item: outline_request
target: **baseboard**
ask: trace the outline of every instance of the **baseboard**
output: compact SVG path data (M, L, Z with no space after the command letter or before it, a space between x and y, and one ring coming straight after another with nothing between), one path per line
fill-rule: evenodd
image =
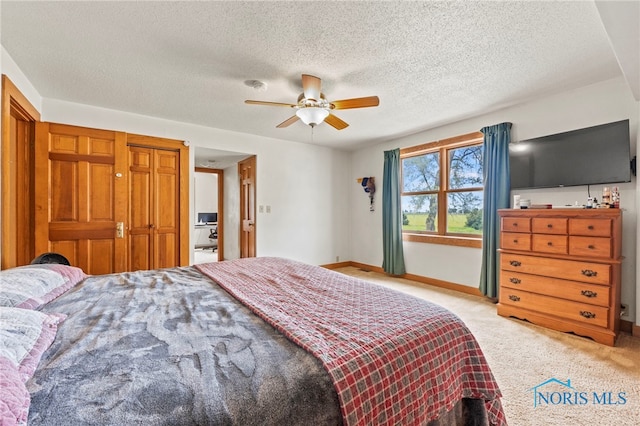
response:
M624 320L620 320L619 328L621 332L630 333L628 334L633 334L634 330L633 331L634 325L632 322Z
M322 265L319 265L322 267L328 269L335 269L352 266L352 262L348 261L344 262L340 262Z
M632 335L636 337L640 337L640 326L633 324L633 326Z
M479 289L446 281L436 279L413 274L402 274L404 275L394 276L393 277L406 279L429 285L456 291L476 296L483 296ZM380 267L374 266L352 261L336 263L321 266L330 269L334 269L351 266L367 271L378 272L376 273L386 274L384 270Z

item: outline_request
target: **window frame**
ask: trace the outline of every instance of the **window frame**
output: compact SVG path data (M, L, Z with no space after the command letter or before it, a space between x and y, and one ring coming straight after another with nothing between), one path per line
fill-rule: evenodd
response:
M406 158L414 157L433 152L439 152L439 173L440 184L437 192L438 208L437 218L439 226L437 232L424 231L420 232L414 231L402 231L404 241L429 243L478 248L482 248L482 234L457 234L447 233L447 199L449 193L485 190L484 186L458 189L449 189L449 151L453 149L477 145L482 145L484 136L482 132L475 132L450 138L434 141L400 150L400 159L401 163L400 172L401 196L416 193L405 193L402 188L403 182L403 172L402 161ZM425 193L436 193L433 191L425 191Z

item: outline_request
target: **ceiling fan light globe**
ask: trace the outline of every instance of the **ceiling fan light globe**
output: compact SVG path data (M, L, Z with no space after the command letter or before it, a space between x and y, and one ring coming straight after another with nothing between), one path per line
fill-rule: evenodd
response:
M322 123L329 114L329 111L323 108L315 107L307 107L305 108L301 108L296 111L296 114L301 120L304 124L312 126Z

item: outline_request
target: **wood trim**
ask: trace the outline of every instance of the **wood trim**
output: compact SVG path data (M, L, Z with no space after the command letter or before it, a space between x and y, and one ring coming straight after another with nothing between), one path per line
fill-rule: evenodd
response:
M428 277L412 274L403 274L405 275L394 276L390 276L394 278L401 278L411 280L419 283L455 291L479 297L484 297L478 288L471 287L459 284ZM334 269L351 266L367 271L371 271L387 275L381 267L374 266L352 261L347 261L345 262L333 263L320 266L329 269Z
M33 213L32 194L34 190L32 180L33 172L33 151L31 146L16 147L12 135L12 131L19 132L20 137L27 138L33 143L33 124L40 121L40 113L28 100L9 78L2 74L2 99L0 111L2 131L0 145L1 177L0 196L1 209L0 244L1 268L5 269L10 267L19 266L18 263L25 263L28 259L21 259L29 252L33 252ZM15 248L18 241L29 247L18 256ZM22 124L21 129L12 129L12 117ZM27 187L18 189L17 185L19 181L27 182ZM16 173L25 178L15 179L11 174ZM18 159L12 167L14 155L19 155ZM16 220L16 215L22 216L20 221Z
M474 144L483 140L484 136L483 132L473 132L467 134L430 142L415 146L400 149L400 153L401 157L404 157L422 154L427 151L433 151L445 146L450 147L448 146L454 147L457 145L463 146L469 144Z
M632 335L636 337L640 337L640 326L635 324L633 324Z
M339 262L321 265L320 266L324 268L333 270L336 269L346 267L353 266L353 262L347 261L343 262Z
M191 249L190 232L190 222L189 218L190 214L190 203L189 184L191 177L189 159L189 148L184 143L184 141L179 141L181 146L179 147L180 153L180 225L180 265L185 266L190 264Z
M425 234L403 233L403 241L426 243L448 245L473 248L482 248L482 239L478 238L451 236L443 235L445 236Z
M224 260L224 171L221 169L214 169L202 167L195 167L195 172L206 173L215 173L218 177L218 225L217 224L218 232L218 247L217 251L218 257L218 261Z
M3 103L2 105L3 135L5 130L4 122L5 116L5 111L9 113L9 107L12 102L18 107L25 116L22 118L28 119L31 121L39 121L41 120L39 111L35 108L6 75L2 74L2 95Z

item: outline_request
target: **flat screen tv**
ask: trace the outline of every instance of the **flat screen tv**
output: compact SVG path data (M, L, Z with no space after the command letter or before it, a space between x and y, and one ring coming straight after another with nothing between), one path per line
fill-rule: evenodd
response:
M217 213L198 213L198 223L214 223L218 222Z
M631 182L630 136L629 119L582 129L511 143L509 149L511 189L527 189Z

